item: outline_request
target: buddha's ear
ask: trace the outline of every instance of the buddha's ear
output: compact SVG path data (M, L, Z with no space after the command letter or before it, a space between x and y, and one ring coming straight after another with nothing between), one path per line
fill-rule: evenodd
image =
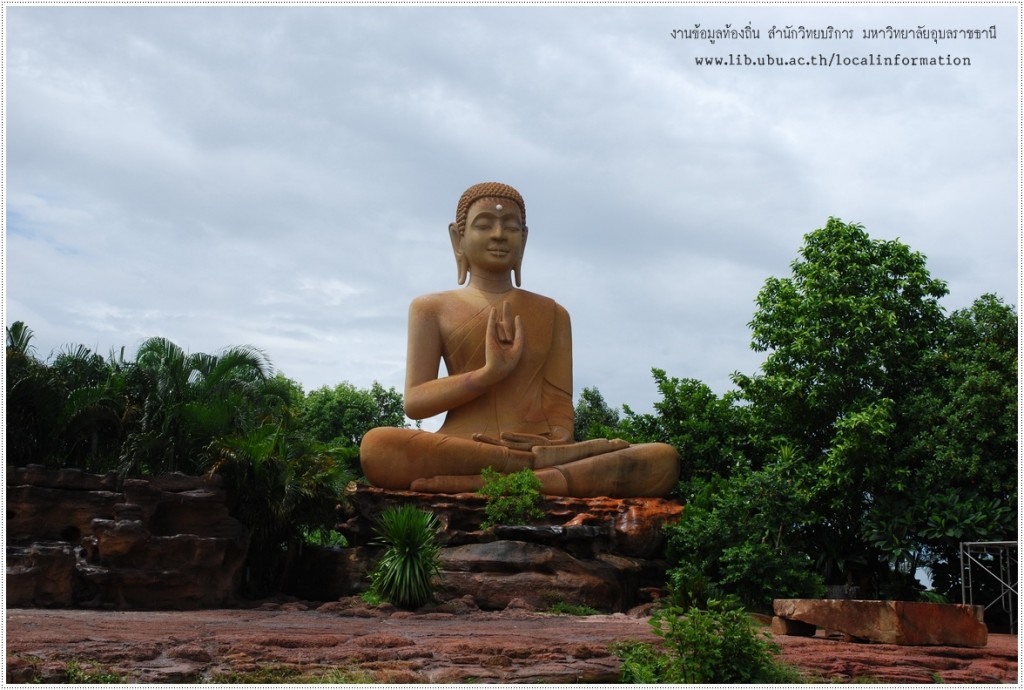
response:
M449 233L457 265L458 277L458 284L461 285L465 283L469 267L468 261L461 249L461 236L456 223L449 224Z
M516 287L521 287L521 278L522 262L528 236L528 227L524 225L522 229L522 243L519 256L515 263L513 268Z

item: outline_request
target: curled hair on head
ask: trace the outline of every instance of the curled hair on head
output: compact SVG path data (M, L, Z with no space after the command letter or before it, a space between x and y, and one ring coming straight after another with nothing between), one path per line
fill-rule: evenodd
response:
M476 184L470 187L463 193L458 202L456 214L456 224L461 235L464 231L469 208L474 202L484 198L499 198L508 199L517 204L520 209L524 224L526 218L525 203L520 193L514 188L506 184L495 182L486 182Z

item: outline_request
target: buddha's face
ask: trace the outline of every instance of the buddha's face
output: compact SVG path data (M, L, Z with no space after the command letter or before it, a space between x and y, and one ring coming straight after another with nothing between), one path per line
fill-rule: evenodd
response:
M464 233L461 239L461 248L469 263L471 271L484 272L507 273L517 266L522 257L527 231L518 205L510 200L498 198L485 198L475 202L468 208Z

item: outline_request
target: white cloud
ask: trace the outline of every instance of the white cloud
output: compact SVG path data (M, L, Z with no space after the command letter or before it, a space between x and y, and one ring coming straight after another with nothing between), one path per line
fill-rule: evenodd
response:
M609 402L645 410L656 398L650 367L727 390L731 371L756 369L746 326L765 277L786 274L804 235L834 216L863 224L874 237L902 240L928 256L933 275L950 281L950 306L964 306L987 290L1016 303L1017 172L1016 13L1012 7L643 6L629 7L8 7L7 11L7 321L26 320L43 354L72 341L105 351L160 334L195 352L245 344L264 349L280 370L310 388L345 381L403 386L406 306L414 295L456 287L446 230L459 195L469 183L496 178L517 185L526 196L530 236L523 287L554 296L573 314L577 387L598 386ZM697 68L694 57L740 53L813 54L823 50L883 54L967 54L972 67L915 69ZM998 41L853 41L837 44L767 39L772 25L847 27L999 25ZM711 43L671 39L673 27L745 25L760 27L761 40Z

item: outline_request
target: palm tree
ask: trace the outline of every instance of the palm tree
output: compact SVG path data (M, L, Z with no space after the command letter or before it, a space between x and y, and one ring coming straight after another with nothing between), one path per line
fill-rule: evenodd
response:
M247 574L249 594L262 595L281 588L288 578L291 567L301 550L306 532L333 526L336 521L336 505L345 487L354 477L344 466L334 449L313 440L306 434L289 430L292 418L263 423L250 431L216 439L210 446L214 458L209 475L218 474L225 478L231 513L250 529L250 539Z
M263 386L271 374L271 363L261 351L250 347L229 348L219 355L199 353L188 354L166 338L151 338L141 345L134 360L143 386L136 428L129 434L121 456L122 472L154 472L179 471L201 475L209 465L210 457L208 446L214 438L224 436L241 427L243 421L261 395Z
M23 321L16 321L6 329L7 337L7 341L6 345L7 349L26 356L31 356L35 348L29 344L34 335L33 331L26 326Z
M125 435L123 417L126 401L117 379L119 371L113 359L109 362L83 345L64 347L49 365L51 379L59 385L63 393L63 404L60 408L59 426L60 458L55 459L62 465L78 467L92 472L103 473L115 468Z
M7 460L11 465L43 464L50 462L56 451L59 432L59 412L63 404L63 392L53 379L47 366L35 358L31 341L34 333L20 320L7 327L6 355L5 400L6 448Z

